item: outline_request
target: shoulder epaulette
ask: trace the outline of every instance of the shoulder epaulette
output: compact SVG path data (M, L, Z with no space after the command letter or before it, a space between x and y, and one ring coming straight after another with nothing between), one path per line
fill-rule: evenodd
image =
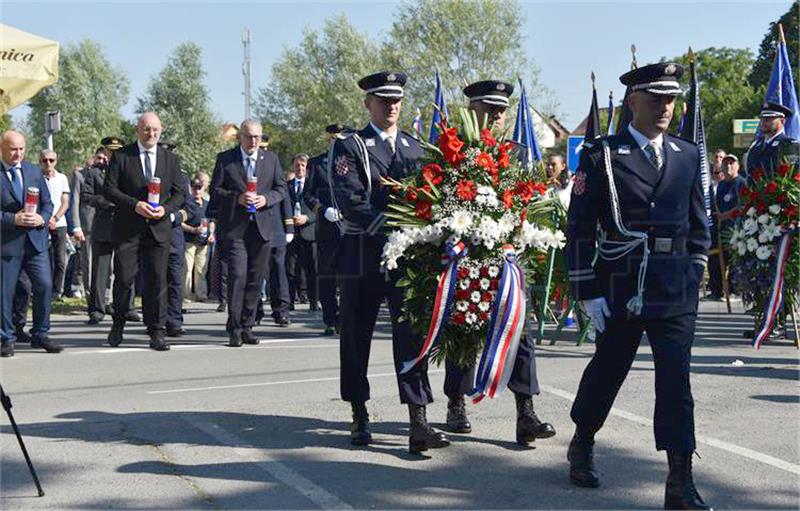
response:
M693 146L699 145L695 142L689 139L685 138L672 134L666 134L667 137L671 139L675 139Z

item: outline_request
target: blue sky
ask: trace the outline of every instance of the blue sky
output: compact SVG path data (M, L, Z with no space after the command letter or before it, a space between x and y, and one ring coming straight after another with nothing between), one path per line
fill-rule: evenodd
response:
M162 68L175 45L191 39L201 47L214 110L223 121L238 122L244 117L241 36L244 26L252 30L253 89L266 85L271 68L283 49L298 44L305 28L319 29L327 17L343 12L360 31L379 41L389 29L398 1L272 2L151 1L53 2L2 0L0 19L4 23L67 44L89 37L101 44L112 63L126 71L130 82L130 101L122 113L131 118L136 97L143 94L150 79ZM770 22L777 20L792 5L790 1L639 2L562 1L521 1L521 15L527 19L523 29L525 51L540 66L542 82L553 90L559 103L559 119L570 131L581 121L588 109L591 89L589 73L595 71L601 104L611 89L619 99L624 91L616 78L629 67L631 42L637 46L640 65L685 52L689 44L696 50L714 46L750 48L755 55ZM25 113L24 106L11 112L16 118Z

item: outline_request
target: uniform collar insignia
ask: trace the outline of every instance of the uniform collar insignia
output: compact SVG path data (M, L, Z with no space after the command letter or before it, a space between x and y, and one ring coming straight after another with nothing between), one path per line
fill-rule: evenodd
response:
M620 145L618 148L618 154L623 155L629 155L631 151L629 145Z
M368 147L374 147L375 145L375 139L373 138L369 138L365 140L365 145Z
M408 147L410 147L408 142L405 137L400 137L400 140L403 146Z
M673 151L677 152L681 152L681 150L678 145L671 141L670 140L669 144Z
M780 141L778 140L774 140L771 144L772 147L777 147L779 145Z

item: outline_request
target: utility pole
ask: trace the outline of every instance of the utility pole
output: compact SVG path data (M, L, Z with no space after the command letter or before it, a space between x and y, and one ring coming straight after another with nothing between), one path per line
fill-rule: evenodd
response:
M245 28L242 35L242 40L244 51L244 59L242 68L242 72L244 77L244 100L245 104L244 113L244 119L251 119L251 59L250 55L251 33L250 28Z

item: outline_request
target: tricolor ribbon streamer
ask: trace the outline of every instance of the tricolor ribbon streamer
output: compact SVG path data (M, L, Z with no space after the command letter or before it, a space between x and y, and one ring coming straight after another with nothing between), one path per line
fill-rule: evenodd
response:
M461 259L469 253L463 241L455 244L448 244L445 252L442 256L442 263L447 266L440 276L435 298L433 313L426 338L419 354L413 359L403 363L400 374L405 374L414 368L421 360L425 359L430 351L438 349L442 329L448 322L455 295L457 279L458 264Z
M793 228L784 233L778 246L776 255L774 276L764 309L764 316L761 327L754 337L752 344L755 349L760 349L761 345L767 338L772 330L779 310L783 301L783 293L785 281L785 269L790 253L790 248L794 232Z
M493 398L505 389L512 373L521 335L524 329L526 310L524 274L517 264L513 246L505 245L503 248L505 259L497 294L493 306L485 346L475 376L474 388L467 395L475 404L486 396Z

